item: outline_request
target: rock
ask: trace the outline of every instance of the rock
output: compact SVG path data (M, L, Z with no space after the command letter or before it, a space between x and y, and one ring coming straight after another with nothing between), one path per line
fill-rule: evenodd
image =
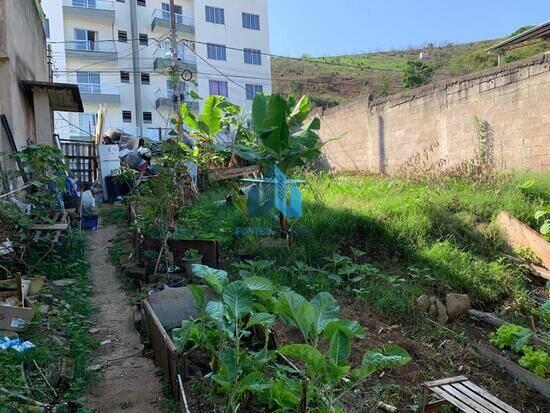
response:
M427 313L429 309L430 305L430 301L428 296L424 294L420 296L416 299L418 309L423 313Z
M428 313L429 317L433 319L437 318L438 311L437 308L437 301L438 301L437 297L433 296L432 296L430 297L429 298L429 304Z
M438 299L436 300L437 312L437 321L441 324L445 324L448 322L449 318L447 314L446 308L444 304Z
M106 339L108 340L105 340L101 342L100 341L100 346L103 346L111 343L113 341L110 339Z
M449 319L453 320L457 318L464 313L469 309L471 305L469 297L467 294L462 294L450 293L446 295L446 309Z

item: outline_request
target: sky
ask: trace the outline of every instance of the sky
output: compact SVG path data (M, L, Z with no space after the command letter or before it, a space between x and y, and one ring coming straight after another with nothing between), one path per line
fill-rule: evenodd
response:
M522 26L541 23L550 19L550 0L367 0L269 0L271 53L289 56L300 56L305 53L314 56L333 55L405 48L412 46L421 46L428 43L441 44L445 42L460 43L499 38L507 35Z

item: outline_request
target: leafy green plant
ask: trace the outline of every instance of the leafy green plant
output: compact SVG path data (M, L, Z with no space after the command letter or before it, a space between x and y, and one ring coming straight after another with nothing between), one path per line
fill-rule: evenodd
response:
M338 318L339 306L335 299L328 293L322 292L309 301L300 295L293 292L285 292L278 297L276 311L286 322L297 327L303 336L305 343L301 344L289 344L279 349L279 354L297 359L304 363L302 374L307 378L309 391L307 397L311 401L318 406L323 406L329 411L333 411L340 397L347 391L361 383L373 373L382 369L402 366L411 360L410 355L403 348L396 346L388 346L383 350L375 349L365 353L360 368L352 369L348 361L351 351L351 338L364 338L366 332L357 322ZM328 350L323 354L320 349L322 340L328 343Z
M190 260L192 259L196 259L201 257L201 255L198 250L194 249L190 249L186 250L183 257Z
M529 329L513 324L506 324L499 327L497 331L489 336L490 341L499 348L510 348L518 353L528 344L532 337L533 333Z
M548 378L550 375L550 357L546 351L533 349L531 346L525 346L523 349L524 355L519 359L518 363L523 367L531 371L538 376L544 379Z
M550 299L549 299L544 302L544 303L540 305L538 309L533 309L532 308L531 313L540 317L547 323L550 323Z
M540 224L541 225L539 230L541 234L545 236L546 238L550 239L550 206L546 206L546 207L540 210L536 211L535 216L535 218Z

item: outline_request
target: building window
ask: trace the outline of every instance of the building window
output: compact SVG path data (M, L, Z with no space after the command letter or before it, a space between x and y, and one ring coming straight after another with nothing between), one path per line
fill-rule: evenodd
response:
M140 33L139 36L139 44L144 46L148 46L148 35L146 34Z
M183 11L182 6L178 5L175 5L174 8L176 23L183 23ZM164 3L162 3L162 16L163 20L170 20L170 4Z
M147 73L141 73L141 84L146 85L150 85L150 75Z
M246 84L246 99L249 100L253 100L256 94L259 94L263 93L263 85Z
M243 24L243 28L254 30L260 30L260 16L258 15L246 13L243 12L242 15Z
M116 1L121 3L125 3L125 0L116 0Z
M206 6L205 9L206 17L206 21L209 22L217 24L225 24L225 20L224 9L222 8L213 7L209 6Z
M132 115L131 111L123 110L122 113L123 122L126 123L131 123L132 121Z
M49 19L47 18L45 18L44 23L44 29L46 38L49 39L50 37L50 30Z
M207 56L209 59L216 60L221 60L225 61L227 60L226 53L226 46L222 45L208 43L207 46Z
M152 123L152 113L150 112L143 112L143 122L148 124Z
M94 31L86 30L84 29L74 28L75 43L75 48L79 50L91 50L89 51L97 50L100 46L96 43L98 39L98 34Z
M261 52L260 50L252 49L246 49L245 47L244 52L244 62L247 64L257 65L261 65L262 64L261 59Z
M127 31L118 30L118 41L120 42L127 43L128 40Z
M76 74L77 79L77 83L79 87L81 93L100 94L101 90L100 73L96 72L78 71Z
M227 98L228 98L228 84L226 81L222 81L210 80L209 83L209 87L210 95L223 96Z
M126 71L121 71L120 74L120 79L121 83L130 83L130 73Z
M137 0L137 5L139 6L146 7L146 0Z

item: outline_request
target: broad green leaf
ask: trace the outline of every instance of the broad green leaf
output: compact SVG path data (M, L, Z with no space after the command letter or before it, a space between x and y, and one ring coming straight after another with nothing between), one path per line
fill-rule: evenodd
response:
M309 100L306 96L302 96L302 97L296 104L293 108L289 116L289 127L293 128L299 125L306 120L309 115L311 108Z
M321 292L313 298L310 302L315 311L315 331L316 335L320 335L329 323L332 321L338 320L339 305L332 295L327 292Z
M228 307L230 314L237 318L241 318L245 315L249 314L252 308L252 295L250 290L243 281L235 281L227 286L223 292L223 301Z
M348 374L350 370L351 366L347 364L339 365L335 364L331 359L325 366L325 373L327 377L331 381L335 383L339 382L342 378L344 376Z
M288 147L289 133L289 126L287 122L288 108L286 100L280 95L271 95L268 102L268 108L263 125L263 131L260 136L261 140L265 147L272 151L279 159L283 150Z
M208 286L216 292L216 293L221 295L223 291L227 284L227 279L222 279L218 278L215 274L211 273L207 273L204 278L205 281Z
M192 285L188 285L188 288L192 294L194 299L195 306L198 310L200 314L204 313L206 305L206 296L204 292L199 286L191 284Z
M351 342L349 337L341 331L339 331L332 336L328 353L329 358L337 365L340 366L344 364L347 360L351 353Z
M205 131L208 136L212 137L221 131L222 111L219 106L220 101L220 97L216 96L210 96L204 100L202 111L199 117L201 122L205 128Z
M536 220L538 220L547 214L547 212L543 210L540 210L536 211L534 216Z
M545 235L549 235L550 233L550 220L545 220L545 221L541 227L540 230L541 234Z
M364 328L355 320L341 319L329 322L324 331L323 334L329 341L336 332L340 331L350 337L360 338L364 338L366 334Z
M253 101L252 112L252 121L254 129L259 135L262 132L264 123L266 117L267 111L267 106L269 98L262 94L256 94Z
M188 107L187 104L183 103L180 107L180 112L182 121L193 130L199 130L200 128L199 124L196 119L195 117ZM172 123L177 125L177 121L175 118Z
M361 367L353 371L354 378L359 379L367 377L377 371L389 368L396 368L404 365L411 361L411 357L406 350L401 347L393 345L389 345L384 348L384 350L376 349L371 350L366 353L363 358Z
M252 276L242 280L249 288L253 292L257 291L270 292L274 291L273 283L268 279L264 277L256 276Z
M283 408L292 409L298 407L301 399L301 385L300 381L296 380L287 380L279 379L274 381L272 387L272 398L279 407Z
M255 325L260 325L264 327L270 326L272 324L276 321L276 317L274 315L267 313L255 313L251 315L249 320L245 328L249 328Z
M318 372L323 366L325 363L325 359L322 353L321 353L314 347L310 345L306 344L291 344L282 347L279 351L283 355L296 358L305 362L308 368L312 368L313 370Z
M192 266L192 270L194 275L200 278L204 278L207 273L217 275L215 276L221 280L224 279L227 279L227 272L219 269L215 269L201 264L193 264Z
M315 311L312 305L302 296L293 292L285 292L278 297L276 310L282 318L291 324L297 326L300 330L306 342L314 328L315 318Z
M264 374L258 371L253 371L246 376L241 380L237 384L238 388L237 392L242 393L246 391L261 391L267 389L271 386L271 383Z
M225 320L225 307L223 303L219 301L209 301L206 307L206 313L213 319L218 322L223 323Z

